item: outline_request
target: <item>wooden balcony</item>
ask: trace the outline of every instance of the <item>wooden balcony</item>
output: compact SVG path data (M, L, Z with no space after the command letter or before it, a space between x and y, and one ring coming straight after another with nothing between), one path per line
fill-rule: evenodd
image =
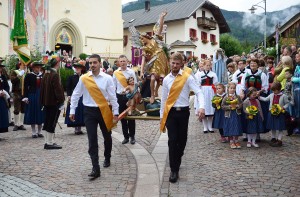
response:
M197 23L199 27L201 27L205 29L211 30L215 30L217 26L217 22L216 21L206 17L198 17L197 19Z

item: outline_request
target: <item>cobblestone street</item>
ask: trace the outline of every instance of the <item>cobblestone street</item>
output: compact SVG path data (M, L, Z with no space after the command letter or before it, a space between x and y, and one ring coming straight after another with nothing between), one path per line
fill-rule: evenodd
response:
M262 141L259 148L247 148L244 142L241 150L231 150L228 144L219 143L219 133L203 134L201 125L196 119L193 112L191 112L188 141L179 174L180 178L176 184L170 184L168 180L170 171L167 156L167 134L159 134L159 121L137 121L137 130L136 134L137 144L122 145L120 141L123 140L120 122L113 132L113 148L110 168L101 168L101 177L93 181L89 180L87 175L91 169L91 163L87 151L88 146L86 134L78 136L74 135L72 128L67 128L63 123L63 117L59 121L62 129L57 126L56 142L64 147L60 150L51 150L47 151L43 149L44 140L40 138L35 139L31 138L31 132L28 126L26 131L13 131L10 126L10 132L1 134L0 149L0 197L11 196L100 196L300 196L300 186L299 150L300 142L299 136L284 137L284 146L278 149L268 146L269 134L262 135ZM103 150L103 141L99 131L99 148L100 164L104 161Z

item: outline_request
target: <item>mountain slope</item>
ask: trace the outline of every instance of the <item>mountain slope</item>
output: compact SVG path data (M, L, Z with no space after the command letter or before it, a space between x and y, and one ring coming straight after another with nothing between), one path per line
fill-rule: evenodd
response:
M264 31L265 27L264 22L264 15L258 15L244 12L230 11L220 9L222 12L231 30L231 35L235 37L241 42L246 42L252 44L256 44L259 42L263 41L264 37ZM290 7L283 10L271 12L267 12L267 36L271 34L275 31L275 27L278 22L281 26L300 11L300 5L296 5ZM143 0L137 0L139 1L132 2L123 7L123 12L127 12L139 9L144 9L145 4ZM155 6L174 2L177 0L150 0L151 6Z

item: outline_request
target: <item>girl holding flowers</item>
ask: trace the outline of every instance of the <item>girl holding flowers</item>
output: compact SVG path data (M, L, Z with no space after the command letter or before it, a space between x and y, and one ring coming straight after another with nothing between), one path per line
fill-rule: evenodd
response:
M218 80L216 73L212 72L211 69L211 61L209 60L205 60L204 62L203 71L198 71L195 75L196 78L201 85L201 88L204 94L205 99L210 100L212 100L214 96L215 92L215 84L217 84ZM202 120L204 128L204 133L208 133L209 132L213 133L212 124L214 109L209 102L205 102L205 118ZM197 110L198 106L196 106Z
M247 98L243 103L243 111L245 112L246 116L247 127L246 130L248 140L247 147L249 147L253 146L257 148L260 146L256 143L256 139L257 133L260 133L264 131L263 123L263 115L260 103L258 99L256 98L257 96L257 92L256 88L252 87L251 86L248 90L247 94Z
M241 148L241 146L238 140L238 136L241 136L242 134L241 118L240 118L242 106L243 105L242 100L237 94L236 96L236 84L232 82L231 82L229 83L228 84L228 93L224 98L222 102L221 106L224 111L225 115L223 129L224 133L225 134L223 135L228 137L230 141L230 147L233 149L237 148Z
M270 145L275 147L279 147L282 146L282 140L283 132L286 128L285 121L285 112L289 105L289 101L287 96L281 92L282 87L281 83L277 82L274 82L271 87L272 93L267 97L259 97L259 100L266 101L270 101L268 118L267 121L267 129L273 130L272 131L272 137ZM276 131L278 131L278 133L276 136Z
M225 137L224 136L223 129L224 111L221 107L221 105L222 101L226 94L225 93L225 86L222 84L220 83L216 85L216 94L213 98L212 101L212 105L215 109L212 126L213 126L213 128L219 129L219 132L221 136L221 142L224 143L227 141Z

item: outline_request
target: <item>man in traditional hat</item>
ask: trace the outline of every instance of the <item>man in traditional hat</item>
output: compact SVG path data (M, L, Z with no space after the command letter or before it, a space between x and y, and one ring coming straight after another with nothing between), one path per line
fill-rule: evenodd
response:
M24 85L24 98L21 100L26 103L25 110L24 124L29 125L31 125L32 131L32 138L43 137L43 134L41 133L42 125L44 122L44 111L42 111L42 107L40 101L40 88L42 77L41 67L44 66L43 62L41 61L34 61L31 65L32 71L33 72L29 73L25 76ZM36 124L37 126L37 131L36 128Z
M54 137L55 129L58 119L60 112L63 108L64 102L64 91L60 81L60 78L58 73L59 65L59 61L53 57L46 66L46 70L41 82L41 92L40 96L41 104L43 105L45 113L45 117L44 130L46 130L45 135L45 142L44 149L61 149L62 147L57 144L53 141Z
M21 62L20 62L16 65L17 69L12 72L10 78L11 78L12 88L13 97L14 111L14 121L15 125L13 129L13 131L22 130L26 130L24 126L23 127L24 115L25 109L24 111L25 103L21 101L24 93L24 81L26 73L27 67L26 69L26 65Z

